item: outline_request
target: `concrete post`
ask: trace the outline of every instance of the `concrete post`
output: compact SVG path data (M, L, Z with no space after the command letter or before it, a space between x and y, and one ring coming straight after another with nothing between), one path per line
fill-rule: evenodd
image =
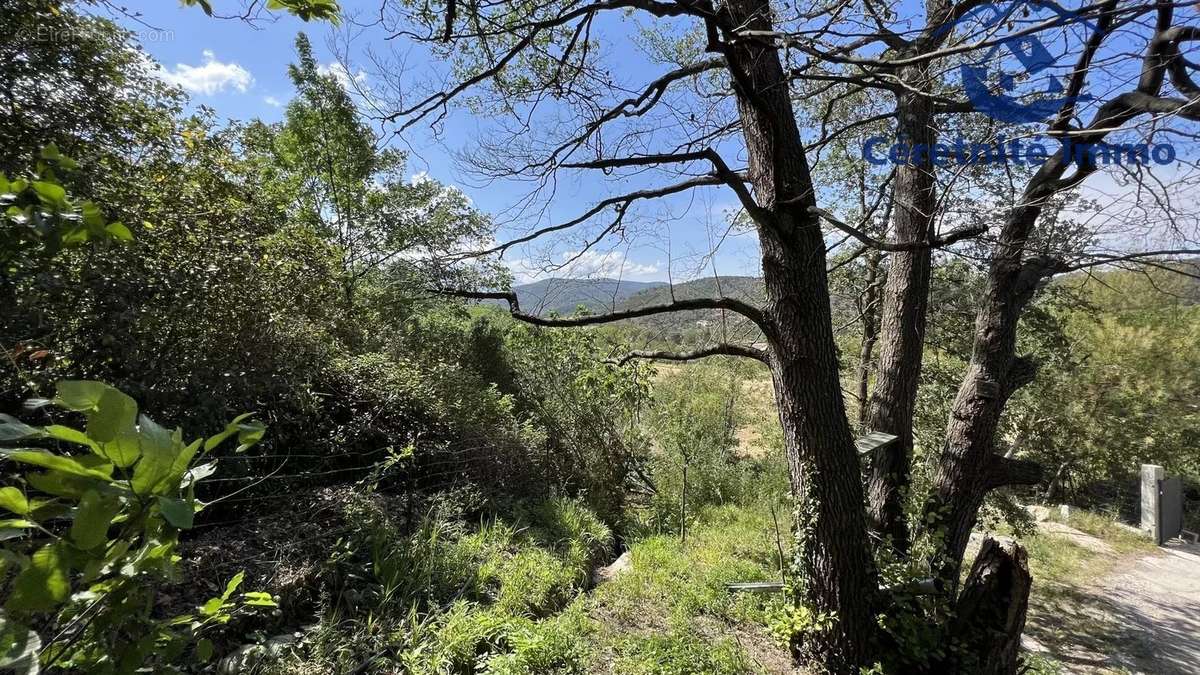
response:
M1140 506L1141 516L1140 526L1142 530L1149 532L1156 543L1160 541L1159 522L1160 509L1159 482L1165 478L1164 468L1158 465L1144 464L1141 467L1141 484L1140 488L1141 498Z

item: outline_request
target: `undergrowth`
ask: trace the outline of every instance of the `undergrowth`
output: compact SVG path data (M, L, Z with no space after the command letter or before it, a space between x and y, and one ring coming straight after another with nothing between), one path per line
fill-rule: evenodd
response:
M729 594L725 583L778 578L778 548L788 549L789 541L777 541L769 509L726 506L706 510L685 544L676 537L652 536L631 543L632 568L587 594L592 571L613 557L613 535L594 514L575 500L553 499L539 504L517 504L505 509L511 516L474 523L433 515L409 536L397 536L383 519L368 524L358 545L369 544L371 579L361 579L356 605L327 596L320 622L270 663L259 663L255 672L283 675L335 672L441 674L484 673L496 675L596 673L745 673L762 671L739 645L738 631L750 631L767 642L763 628L772 600L763 596Z

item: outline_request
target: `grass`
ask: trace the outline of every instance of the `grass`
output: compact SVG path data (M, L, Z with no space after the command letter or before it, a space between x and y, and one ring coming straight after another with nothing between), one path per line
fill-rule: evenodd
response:
M355 557L341 562L346 569L370 569L371 578L356 578L351 596L359 600L351 606L328 600L320 623L297 650L259 668L261 672L295 675L313 672L345 672L367 664L419 675L441 675L445 673L583 673L588 659L587 637L595 628L579 599L595 563L611 554L614 536L581 502L554 498L540 504L514 504L507 519L493 518L471 528L462 522L429 517L414 534L401 536L382 520L365 524L352 548L372 551L369 563Z
M604 628L595 672L672 674L677 673L755 673L770 669L771 664L786 668L789 658L785 649L773 645L763 626L772 603L782 599L753 594L730 594L725 585L732 582L779 579L778 546L791 550L786 530L778 543L769 508L764 505L745 507L729 505L708 509L684 542L673 536L650 536L631 546L632 568L596 590L591 600L593 614Z
M416 533L402 537L377 525L362 535L372 550L373 579L363 581L359 604L348 608L330 600L319 627L304 638L299 648L258 670L283 675L349 671L366 663L368 672L403 672L418 675L480 674L501 675L628 673L634 675L710 674L717 675L789 671L790 657L765 628L784 603L781 595L729 594L726 583L780 579L779 548L787 555L792 546L786 531L777 534L768 504L712 506L698 513L685 542L676 535L647 535L630 543L631 568L588 593L590 572L614 556L612 533L578 501L552 500L543 503L511 505L508 518L486 520L475 525L431 519ZM1101 554L1050 532L1024 538L1035 580L1027 631L1059 658L1078 661L1080 654L1139 653L1138 637L1085 588L1089 582L1106 574L1119 559L1154 549L1145 540L1099 515L1075 511L1069 525L1103 539L1114 551ZM1045 655L1030 657L1030 673L1060 673L1063 664Z
M707 510L694 525L685 544L672 536L650 536L632 543L633 568L590 593L585 592L592 568L612 555L612 534L578 501L553 500L540 504L513 506L513 518L487 520L476 527L432 519L414 534L403 538L376 525L363 536L372 549L373 579L360 580L359 603L349 608L330 601L317 628L305 636L298 647L269 663L259 664L256 672L283 675L350 671L365 664L370 672L403 672L418 675L477 673L496 675L615 673L662 674L703 672L715 675L762 672L763 652L773 650L762 626L769 600L760 596L728 594L725 583L779 578L777 545L770 509L727 506ZM786 650L776 649L765 657L787 662Z
M1116 550L1120 554L1145 553L1154 552L1157 548L1150 538L1124 527L1111 517L1079 509L1072 509L1066 523L1072 527L1102 539Z

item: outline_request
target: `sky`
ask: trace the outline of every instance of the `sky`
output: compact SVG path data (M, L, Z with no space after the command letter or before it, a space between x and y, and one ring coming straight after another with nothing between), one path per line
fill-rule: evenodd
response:
M133 16L111 17L133 32L143 48L161 66L160 77L188 92L191 107L208 106L222 119L280 121L294 90L287 76L287 65L295 60L294 41L298 32L308 33L320 65L343 81L356 80L357 88L369 90L375 83L364 67L342 67L330 46L355 32L352 21L338 28L281 14L257 23L207 18L199 8L183 6L171 0L132 0L126 5ZM644 281L684 280L714 273L758 275L757 241L748 233L725 234L724 223L737 204L733 195L714 188L665 202L640 216L625 241L610 242L586 252L568 267L546 271L544 263L571 260L582 247L578 238L556 239L511 250L505 257L518 282L549 276L602 276ZM501 225L496 238L501 242L537 227L572 218L604 197L630 189L625 185L604 184L604 178L562 182L553 203L543 212L513 223L506 214L528 194L528 184L500 181L484 181L461 165L454 155L470 150L487 131L465 111L455 111L435 135L426 124L409 128L401 138L388 141L408 152L410 175L424 174L463 190L478 209L493 215ZM362 57L364 48L387 49L411 59L407 46L360 34L351 51L352 58ZM371 9L369 0L342 0L343 9L352 16ZM213 2L217 11L233 12L238 2ZM705 257L715 241L721 241L716 256ZM630 61L630 73L639 67Z
M378 10L378 0L341 0L347 19L340 29L321 22L307 23L284 13L255 23L207 18L198 7L183 7L175 0L129 0L128 7L135 16L113 17L134 32L144 49L162 66L160 77L185 89L193 106L209 106L225 119L279 121L293 92L286 66L295 60L294 40L298 32L307 32L321 66L358 91L382 90L388 77L415 87L446 75L445 65L431 61L429 53L400 37L387 41L382 34L361 28ZM736 211L736 198L725 188L692 190L633 208L625 236L579 254L589 229L515 248L505 258L519 283L549 276L603 276L645 281L680 281L713 274L759 275L758 247L753 234L728 229L728 216ZM485 180L465 166L460 157L490 138L489 122L465 109L453 109L435 129L420 123L387 141L408 152L410 176L426 175L462 190L480 210L493 216L498 224L497 240L503 242L538 228L572 219L606 197L671 181L660 176L627 176L617 180L595 172L558 177L553 199L535 209L515 210L529 193L530 184L509 180ZM665 69L636 47L625 49L638 29L632 19L616 18L596 29L597 40L620 38L621 49L605 63L613 78L633 92ZM1115 202L1125 198L1146 200L1133 189L1102 174L1089 180L1090 194ZM369 62L368 49L395 59L398 72L382 72ZM658 138L633 152L661 151L677 138ZM1177 180L1178 167L1160 172L1166 182L1193 189L1195 182ZM231 12L242 4L235 0L213 0L218 11ZM352 65L342 67L330 46L341 44ZM1137 54L1141 45L1116 43L1112 47L1123 53ZM736 168L745 162L736 147L726 156ZM1110 211L1143 219L1131 205ZM1122 246L1132 241L1124 229L1116 237ZM547 263L570 261L567 267L547 269ZM1127 78L1115 77L1121 87Z

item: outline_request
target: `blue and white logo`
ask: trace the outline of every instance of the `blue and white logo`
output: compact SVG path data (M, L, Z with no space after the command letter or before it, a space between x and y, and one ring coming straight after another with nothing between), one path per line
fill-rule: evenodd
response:
M968 44L983 50L982 55L958 66L964 92L975 111L1007 124L1035 124L1049 120L1067 105L1094 99L1085 95L1069 95L1055 70L1057 59L1039 39L1039 35L1059 27L1074 28L1076 33L1065 42L1079 46L1095 34L1096 28L1078 12L1066 10L1051 0L1012 0L1008 2L981 4L940 29L944 33L969 27ZM1010 138L1001 133L986 142L975 142L960 136L950 141L930 145L893 142L885 136L872 136L864 141L862 158L874 166L929 163L938 166L1000 163L1039 166L1058 151L1071 163L1094 164L1166 165L1175 160L1175 149L1170 143L1143 143L1074 142L1069 135L1055 137L1062 151L1048 149L1037 137L1018 133ZM996 87L988 83L994 70L1008 67L1017 72L1000 71ZM1068 55L1075 56L1071 49L1065 50Z
M944 30L969 23L984 36L990 36L1011 26L1017 14L1031 15L1038 10L1050 10L1052 15L1041 21L1026 21L1026 27L1000 39L985 38L987 42L995 42L975 63L962 64L959 69L965 94L976 110L1000 121L1021 124L1042 122L1055 114L1073 97L1064 96L1064 86L1052 72L1057 59L1039 39L1038 33L1059 26L1077 26L1094 33L1095 27L1075 12L1064 9L1053 2L1038 0L1016 0L1010 3L979 5ZM1017 60L1029 82L1045 83L1041 88L1025 92L1016 92L1017 74L1004 72L999 79L999 93L993 93L988 83L989 66L1005 63L1004 50ZM1085 95L1075 100L1088 100Z

